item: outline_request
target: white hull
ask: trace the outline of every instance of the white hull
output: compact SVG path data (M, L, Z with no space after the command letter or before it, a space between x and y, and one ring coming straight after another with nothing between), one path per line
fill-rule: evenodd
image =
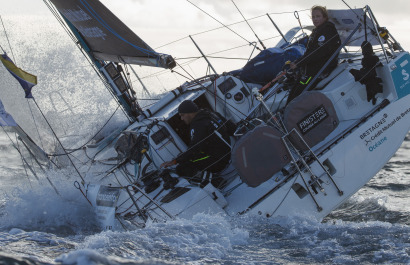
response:
M406 82L406 74L394 77L397 70L390 75L390 70L395 63L407 60L410 56L405 52L400 56L378 71L384 78L384 94L378 99L378 103L374 106L363 98L364 85L355 86L352 76L347 82L344 77L346 70L333 80L334 87L327 87L320 92L331 98L346 86L354 87L345 93L346 98L354 99L357 103L354 111L347 108L343 109L342 100L332 98L341 121L338 128L312 149L329 174L314 159L308 162L310 171L303 168L300 175L291 164L286 167L291 173L285 177L281 171L277 173L257 187L251 187L242 182L240 177L231 172L228 177L231 182L220 191L208 184L207 189L202 189L181 178L176 186L183 195L169 201L163 199L173 190L163 190L163 182L153 191L146 194L143 187L134 190L135 204L144 211L146 217L157 221L180 217L188 218L199 212L214 213L225 213L232 216L240 214L254 214L268 217L281 216L301 215L321 220L365 185L389 160L401 145L410 128L410 105L409 86ZM119 198L113 195L110 207L97 207L104 227L110 229L114 224L114 211L124 224L128 212L140 222L144 222L130 199L130 195L122 189ZM175 138L171 141L167 140L157 145L152 143L150 148L155 148L156 152L151 154L153 160L160 159L156 164L164 160L170 159L178 154L179 150L187 147L180 139ZM159 111L157 115L171 116L176 114L176 106L185 98L194 98L200 96L202 92L194 92L183 98L169 99L167 104L173 103L173 107ZM102 185L123 186L131 185L133 180L120 173L114 178L105 178ZM100 184L88 190L88 196L95 206L101 203ZM103 150L97 157L101 158L113 156L115 152L112 147ZM310 172L319 179L311 186L308 181L312 181ZM127 130L136 130L141 124L137 123L130 126ZM382 101L387 99L391 102L386 107ZM406 92L400 91L400 83L404 85ZM132 171L135 166L127 165L128 171ZM107 218L107 209L111 214L111 218ZM403 71L408 71L409 66L405 65ZM168 129L172 131L169 125L164 124ZM154 126L153 131L160 130Z
M365 185L390 159L395 153L402 143L409 130L410 116L409 96L406 98L402 99L387 107L366 122L333 147L320 158L321 163L327 160L333 165L334 169L332 176L339 188L344 193L340 197L338 191L331 181L323 172L317 164L311 166L319 177L322 174L324 193L319 191L314 196L322 210L318 211L317 207L312 198L308 194L301 198L293 191L291 187L294 183L299 183L303 188L304 184L300 176L291 180L281 188L282 192L275 192L251 210L256 213L268 216L280 216L299 215L310 216L318 219L322 219ZM366 145L365 140L360 137L366 129L371 127L381 120L383 120L383 124L374 132L367 137L372 138L372 144ZM383 128L397 119L393 126L385 130Z

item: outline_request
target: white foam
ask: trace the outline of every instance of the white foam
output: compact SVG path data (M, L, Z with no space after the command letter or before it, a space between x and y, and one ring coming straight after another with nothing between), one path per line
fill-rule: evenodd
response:
M228 220L221 216L201 214L197 214L192 220L179 219L165 223L150 223L146 228L128 232L113 232L109 231L87 237L80 246L82 249L92 249L97 250L108 255L111 249L126 245L134 250L134 254L127 256L127 258L139 259L141 257L149 258L155 252L154 256L161 255L168 255L189 260L194 260L206 257L213 259L217 259L225 257L230 250L236 245L246 244L249 237L249 232L241 228L232 227Z
M4 214L0 215L0 219L1 227L20 227L26 230L38 229L42 231L69 233L79 232L85 230L90 230L96 223L95 216L92 208L77 189L75 189L71 180L66 181L61 173L58 177L58 172L49 175L60 194L56 194L55 190L43 179L43 183L33 182L32 186L28 185L26 178L17 179L14 183L15 187L2 187L4 199L2 210Z

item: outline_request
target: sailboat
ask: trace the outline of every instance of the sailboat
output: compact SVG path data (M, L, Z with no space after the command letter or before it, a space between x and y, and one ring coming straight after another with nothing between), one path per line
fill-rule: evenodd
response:
M304 92L287 105L288 89L291 74L281 70L284 62L301 56L306 49L300 41L309 27L297 27L282 35L283 39L273 48L262 52L240 70L230 70L221 74L213 73L186 82L165 94L154 104L146 108L141 107L123 69L130 64L168 69L180 67L171 55L156 52L134 33L98 0L49 0L49 6L58 19L66 26L76 43L92 63L96 71L123 110L130 123L87 145L79 151L88 163L74 164L81 179L76 185L94 208L103 230L142 227L149 221L165 221L177 218L189 218L199 213L222 214L233 216L249 214L271 217L299 215L321 220L346 201L379 172L399 148L410 129L410 56L387 30L379 25L370 7L329 10L329 20L334 23L343 42L332 57L338 56L338 66L326 76L321 76L321 71L315 78L322 78L315 87ZM201 108L213 110L236 124L236 130L230 144L231 161L227 168L213 176L224 180L219 186L210 181L197 183L178 175L172 170L159 168L163 162L171 160L189 148L189 137L178 113L178 106L185 100L192 100ZM354 74L360 72L363 57L360 48L363 41L370 42L380 62L374 66L381 90L369 99L368 85ZM95 178L91 172L104 172L102 177ZM99 163L114 159L114 164ZM211 70L213 66L203 54ZM263 60L273 58L270 65ZM256 68L263 63L267 68ZM205 176L207 172L200 172L200 177Z

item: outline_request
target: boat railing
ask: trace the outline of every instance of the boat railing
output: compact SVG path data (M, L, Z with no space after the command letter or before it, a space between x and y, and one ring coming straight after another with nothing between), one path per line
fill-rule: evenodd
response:
M136 193L140 193L143 197L147 198L149 202L153 204L171 219L175 219L176 218L172 215L166 210L155 200L149 196L140 188L136 185L131 185L126 187L126 190L129 196L138 212L139 216L145 221L143 222L147 222L148 218L144 212L144 211L146 211L139 207L137 200L134 197ZM130 192L134 190L134 195Z
M292 129L289 133L285 134L282 138L284 144L289 153L294 165L302 180L306 189L309 193L312 199L316 205L319 212L323 210L323 209L318 203L313 193L316 185L320 190L322 192L326 194L321 184L322 181L317 176L312 170L307 160L307 159L311 159L312 162L315 161L319 164L320 167L334 185L338 192L339 196L343 196L343 191L339 187L328 170L318 158L303 138L296 129ZM306 172L310 179L308 180L304 177L307 175L303 173Z

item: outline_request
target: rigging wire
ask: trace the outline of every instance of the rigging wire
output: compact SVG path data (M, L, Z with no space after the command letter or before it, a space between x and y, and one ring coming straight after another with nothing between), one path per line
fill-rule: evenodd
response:
M57 17L58 16L57 11L54 10L54 13L52 7L47 3L45 4L49 6L49 7L63 26L65 29L66 27L62 21L62 19ZM225 25L221 22L214 18L216 20L221 24L224 26L221 28L228 27ZM161 72L155 74L155 75L167 72L168 71L163 71ZM291 12L284 12L280 13L276 13L278 14L282 14L289 13ZM201 10L210 16L210 15L201 9ZM195 6L192 2L188 1L189 2L193 5ZM241 23L244 21L239 21L241 22L237 22L237 23ZM258 16L261 17L264 15L260 15L262 16ZM75 39L72 36L73 40ZM196 7L200 9L200 8L196 6ZM108 85L104 83L106 82L103 83L106 85ZM43 1L46 2L46 0ZM257 18L259 18L258 17L254 17ZM91 61L90 64L92 64ZM212 15L211 17L213 18ZM253 19L255 18L250 18ZM83 50L82 52L84 53ZM227 56L226 58L228 59ZM147 77L142 77L145 78ZM275 12L274 14L276 14ZM200 32L199 34L201 34ZM150 76L152 76L151 74ZM67 32L67 29L66 30ZM98 75L98 72L97 73ZM124 113L124 110L123 111Z
M346 1L342 0L343 3L351 10L353 10L347 3Z
M42 137L41 137L37 123L33 113L33 111L30 104L29 103L29 99L26 98L26 101L28 106L30 110L31 116L34 123L35 128L39 137L40 142L41 144L41 146L44 150L44 145Z
M250 59L248 58L233 57L219 56L209 56L207 55L208 58L220 59L235 60L240 60L247 61ZM200 59L203 57L201 56L202 57L194 56L193 57L189 57L177 58L177 59L181 60L196 59L194 60L198 59ZM182 65L184 64L186 63L182 63Z
M316 56L316 54L315 54L318 50L322 48L322 46L319 46L309 54L307 55L299 61L296 63L296 67L297 66L306 60L310 57L314 55ZM339 37L337 36L339 35L335 35L333 36L324 43L323 45L325 45L335 38Z
M298 21L298 22L303 34L305 34L304 29L303 31L303 27L301 23L298 11L294 11L294 15L295 17Z
M218 27L200 32L191 34L191 36L201 35L207 33L225 28L224 26L220 26L222 27ZM188 36L181 38L162 45L155 48L156 49L162 48L164 47L189 38ZM294 12L283 12L275 13L277 12L274 12L270 13L267 14L271 15L277 15L290 14ZM260 18L266 16L266 14L264 14L248 19L248 21L249 21ZM239 21L229 24L227 24L228 27L243 23L245 21ZM310 10L311 9L306 9L302 10L299 10L299 12L302 12Z
M93 69L97 75L102 81L104 85L117 103L117 104L121 105L118 98L114 95L113 91L109 88L109 85L102 76L102 75L98 70L84 49L83 50L81 46L78 42L78 40L76 37L70 30L67 26L60 14L53 6L49 1L50 0L43 0L43 1L63 28L84 56ZM131 122L131 121L124 109L125 108L121 108L126 118Z
M245 44L247 45L241 45L227 49L208 54L206 56L210 58L214 58L210 55L221 53L232 50L249 46L249 44ZM202 58L202 56L197 56L199 57L176 58L174 60L189 59L191 58L194 59L187 62L181 63L178 65L188 65ZM153 73L143 77L140 79L144 79L153 77L164 74L169 72L166 70L160 70L160 71ZM189 38L189 36L185 37L177 40L163 45L156 48L157 49L164 47L169 45L183 40ZM225 27L220 27L194 34L191 34L191 36L194 36L206 33L224 28ZM263 39L263 41L264 41L280 37L278 34L277 36L275 36ZM294 12L282 12L280 13L268 13L271 14L289 14ZM256 19L262 17L264 17L264 15L260 15L250 19L248 20ZM237 22L227 25L229 26L237 24L244 22L245 21L239 21L241 22ZM236 58L228 57L219 57L222 59L234 59ZM308 11L310 9L306 9L304 10L300 10L300 12ZM250 60L248 59L238 58L238 60ZM254 46L256 45L251 45Z
M245 45L241 45L211 53L207 54L206 56L210 58L230 59L231 60L249 60L249 58L244 58L224 57L219 57L209 56L216 54L225 52L237 49L249 46L249 44L243 44ZM176 58L174 59L177 60L183 60L192 59L192 60L178 64L179 67L183 65L188 65L202 58L202 56L196 56L196 57ZM154 77L168 73L168 70L160 70L160 71L141 77L141 79L145 79L149 78ZM263 40L265 41L279 37L281 36L277 35L272 37L264 39ZM256 45L252 45L253 47ZM195 34L191 35L194 36ZM254 47L253 52L255 49ZM135 82L137 81L132 81Z
M224 102L226 101L223 99L215 93L210 91L204 87L204 85L196 79L191 76L188 71L184 68L180 66L182 70L183 70L192 78L192 82L196 83L196 84L205 89L206 93L208 93L215 97L216 99L221 100ZM245 113L244 113L235 106L233 104L227 103L225 104L227 104L237 112L238 113L234 113L234 114L239 116L241 114L244 116L246 116ZM178 66L178 63L177 64Z
M28 166L28 164L24 157L23 156L20 149L16 145L11 138L8 133L3 126L0 126L3 130L12 144L12 145L16 150L19 154L22 161L23 167L25 171L25 174L28 180L31 187L32 188L33 188L30 180L28 174L26 166ZM37 180L39 180L36 174L33 174Z
M151 96L150 92L149 92L144 83L143 83L141 79L132 66L131 64L130 67L130 68L138 80L142 86L144 91L145 91L148 96Z
M342 0L342 1L350 10L354 15L355 13L356 18L363 23L364 23L366 41L367 39L367 29L369 29L373 34L379 38L378 41L379 43L382 47L382 49L385 54L385 57L387 61L387 55L384 50L382 41L380 37L380 33L378 31L380 30L379 25L376 19L372 14L372 12L370 8L366 5L364 13L364 18L360 15L356 13L354 9L348 5L346 1ZM368 14L372 17L371 21L375 22L374 23L375 28L373 29L369 24L368 26L366 22L367 14ZM389 41L386 38L385 43L390 47Z
M70 150L70 152L66 152L66 150L62 144L48 121L37 103L33 97L33 100L40 112L49 126L49 127L55 136L58 142L64 151L66 153L62 154L46 154L49 156L61 156L66 155L72 164L74 168L82 180L83 184L84 183L84 179L80 173L71 159L69 155L76 151L81 149L93 139L104 128L112 118L117 111L120 106L119 104L114 112L101 129L85 144L81 147L73 150L67 149L68 150ZM28 100L27 100L33 120L42 145L43 147L42 138L39 132L37 124L35 121L34 117L33 112L30 105ZM11 48L10 42L8 38L7 33L5 29L3 21L0 16L1 21L8 41L14 61L16 61L13 52ZM54 15L56 13L46 1L44 1ZM56 16L57 19L63 26L66 30L68 32L66 28L60 19ZM21 156L23 156L18 148L18 147L13 144L14 146L18 151ZM58 194L58 192L54 186L52 185L54 189L55 189ZM26 161L27 165L29 164ZM71 34L69 34L72 38ZM4 51L2 47L1 47L3 51ZM24 157L21 158L24 159ZM35 174L34 171L33 174Z
M53 133L56 139L62 148L65 153L66 153L66 151L60 140L53 129L51 125L46 118L41 109L34 98L33 97L33 101L37 107L44 118L49 127ZM67 158L69 159L75 170L80 177L82 181L82 182L84 186L85 181L83 177L77 168L72 160L68 154L67 153Z
M108 124L115 114L120 106L118 105L116 109L110 117L105 123L86 143L79 147L74 149L65 149L70 151L68 153L60 154L48 154L48 156L56 157L59 156L63 156L74 153L75 152L79 150L81 150L95 138L105 127Z
M6 134L12 143L14 147L18 152L23 162L22 164L26 174L26 177L29 179L29 178L26 166L27 167L28 167L35 177L39 180L36 174L31 168L28 163L23 156L20 149L18 145L16 146L5 130L3 129L6 133ZM0 20L2 24L5 35L11 52L12 57L14 62L16 62L16 58L15 58L14 54L5 26L1 16L0 15ZM1 48L4 53L6 53L5 52L2 46ZM31 108L30 110L31 114L33 115ZM30 180L29 181L31 187L31 183ZM58 191L54 188L58 194Z
M189 73L189 72L183 69L182 66L180 66L177 62L177 66L178 64L182 70L187 73L190 77L188 77L174 70L171 70L172 72L177 74L183 77L188 80L194 80L195 78L190 74Z
M15 57L12 49L11 48L13 46L11 46L9 38L3 22L1 15L0 16L0 20L2 24L5 34L8 44L9 45L12 56L15 63L16 63ZM4 54L5 52L2 47L0 48L3 50Z
M242 17L250 28L254 34L255 36L256 37L263 48L264 49L266 49L265 45L263 43L258 36L251 26L242 13L234 1L235 0L231 0L234 5L238 11L241 15ZM256 45L255 46L256 48Z
M232 32L236 35L238 36L247 42L248 42L248 44L252 45L252 43L236 32L226 25L224 24L220 21L208 13L206 11L202 9L198 6L193 3L189 0L185 0L194 6L207 15L219 23L224 27ZM258 47L256 48L259 50L261 50Z
M28 99L26 99L29 107L31 116L33 121L38 135L41 143L41 145L43 148L44 150L44 144L43 144L41 135L40 135L38 127L35 119L34 118L33 110L32 110L30 105ZM8 43L13 59L14 63L17 63L16 58L14 55L14 53L8 37L7 31L6 30L2 19L0 15L0 19L2 23L3 27ZM3 49L2 47L3 52L6 52Z
M28 176L27 168L31 171L34 177L40 182L40 180L36 173L35 172L31 167L21 152L19 147L15 144L3 126L0 126L6 134L15 149L16 149L20 156L22 160L24 169L25 169L26 177L27 177L31 187L32 187L31 181L30 180ZM58 196L60 194L55 186L51 181L47 175L45 174L45 170L44 170L39 162L37 162L44 174L49 183L52 187ZM27 149L32 156L33 156L28 148ZM17 144L18 146L18 142L16 139Z

